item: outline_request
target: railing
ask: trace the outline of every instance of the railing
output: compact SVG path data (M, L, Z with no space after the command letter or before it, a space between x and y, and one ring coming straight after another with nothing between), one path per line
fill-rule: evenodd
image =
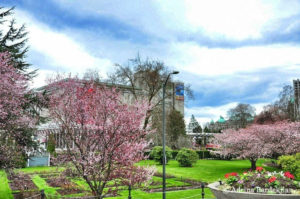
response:
M98 196L87 196L69 197L61 196L49 194L44 192L44 190L41 190L39 194L25 198L23 199L97 199L100 197ZM204 192L205 185L203 182L201 185L201 193L186 197L180 198L177 199L208 199L210 198L205 198L205 190ZM133 198L131 194L132 189L130 185L128 188L128 197L121 198L124 199L140 199L138 198ZM168 191L167 190L166 195L168 198L168 194L171 193L182 191L183 190L178 190L176 191ZM158 192L161 193L163 192Z

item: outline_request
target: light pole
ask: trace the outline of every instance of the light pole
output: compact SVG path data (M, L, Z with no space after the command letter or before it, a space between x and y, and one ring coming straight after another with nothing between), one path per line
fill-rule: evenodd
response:
M166 129L165 124L165 98L166 86L168 81L170 77L170 75L174 74L178 74L180 72L176 71L172 71L174 72L169 73L163 85L163 136L162 134L163 144L162 142L163 146L163 199L167 198L166 197L166 160L165 143L165 134Z

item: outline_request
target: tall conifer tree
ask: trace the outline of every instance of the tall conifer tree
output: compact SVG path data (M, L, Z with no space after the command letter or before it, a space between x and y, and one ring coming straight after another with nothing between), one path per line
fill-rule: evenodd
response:
M201 133L202 131L202 129L200 125L196 119L195 118L193 114L191 117L191 119L188 126L189 130L194 133Z
M36 71L28 71L30 64L26 62L25 58L28 51L27 40L28 40L27 36L28 32L27 32L24 24L18 27L14 18L10 19L10 18L14 13L14 7L7 9L0 6L0 52L9 52L12 60L12 65L28 78L31 79L36 75Z
M15 7L9 8L0 7L0 53L4 53L8 52L9 54L10 61L9 65L17 69L17 73L23 75L27 81L32 80L36 75L36 70L29 71L30 64L26 60L28 49L27 41L28 41L27 35L28 33L26 30L25 25L17 25L15 20L13 16ZM24 93L25 102L22 105L23 111L30 114L33 118L38 118L37 123L46 119L39 116L40 112L41 108L45 106L45 102L42 96L46 93L38 93L33 91L26 88L27 92ZM34 141L32 139L35 129L31 127L25 127L25 126L21 129L19 129L22 139L16 139L17 143L22 146L26 146L27 148L32 146L36 146Z

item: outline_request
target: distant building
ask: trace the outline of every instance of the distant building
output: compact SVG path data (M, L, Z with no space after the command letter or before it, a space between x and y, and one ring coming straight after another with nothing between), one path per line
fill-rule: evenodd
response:
M221 117L215 122L212 120L204 126L204 131L201 133L196 133L191 130L191 128L188 128L187 135L193 138L194 141L200 143L197 145L203 146L207 149L217 148L217 145L213 144L214 136L214 135L218 133L222 133L223 130L228 129L237 129L242 128L242 126L238 121L226 120L225 120L223 116L219 116ZM247 121L249 124L253 122L253 118L249 118Z
M295 117L298 121L300 118L300 81L298 78L297 80L293 80L293 84L294 96L294 109Z
M209 130L209 132L216 133L221 133L223 130L228 129L238 129L243 127L243 123L242 125L239 121L229 120L225 120L223 116L219 116L221 117L215 122L212 120L207 126L207 127ZM253 122L254 118L252 117L247 119L247 124L251 124Z

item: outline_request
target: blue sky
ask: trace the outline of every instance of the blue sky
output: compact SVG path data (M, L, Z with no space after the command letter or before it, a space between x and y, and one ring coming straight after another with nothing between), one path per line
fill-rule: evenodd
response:
M277 0L262 1L252 0L228 0L224 1L210 0L152 0L143 1L137 0L42 0L2 0L0 6L8 7L16 6L15 17L19 24L25 23L29 32L29 46L28 61L32 64L32 68L39 68L39 75L32 85L37 87L43 85L46 77L56 72L69 72L81 74L87 69L97 69L104 79L107 73L112 72L115 63L124 64L128 59L136 56L138 52L143 56L161 60L168 66L181 72L176 78L192 86L195 93L195 100L188 102L185 109L185 116L187 121L193 113L201 123L212 120L216 120L221 115L225 116L228 109L233 107L238 103L249 103L256 107L258 113L263 106L275 100L281 88L287 84L291 84L293 79L300 77L300 1L289 0L288 2Z

